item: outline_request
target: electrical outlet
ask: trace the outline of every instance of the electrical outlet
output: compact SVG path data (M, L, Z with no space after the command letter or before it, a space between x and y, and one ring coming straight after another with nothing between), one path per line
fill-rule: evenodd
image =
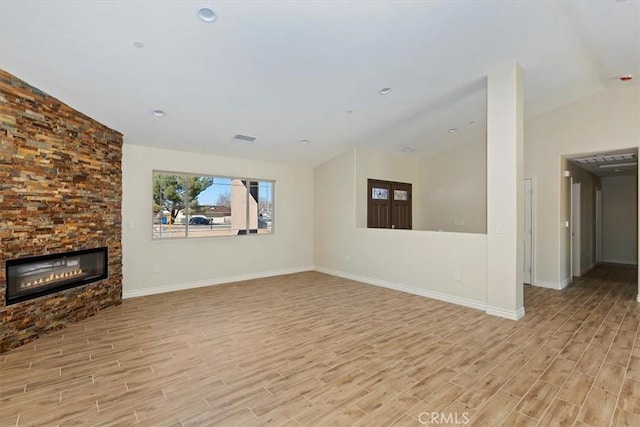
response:
M455 271L454 274L454 280L457 281L461 281L461 272L459 271Z
M153 264L152 271L154 273L158 273L160 269L159 267L159 263L158 262L154 262Z
M349 254L345 254L345 257L344 258L346 262L349 262L350 260L350 256Z

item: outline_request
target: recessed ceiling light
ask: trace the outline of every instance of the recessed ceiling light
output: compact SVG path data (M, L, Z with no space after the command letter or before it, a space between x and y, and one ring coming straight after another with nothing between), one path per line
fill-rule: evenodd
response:
M134 42L133 45L134 47L139 48L144 48L144 43L140 42Z
M156 117L162 117L166 116L167 113L166 112L162 110L156 109L151 111L151 114Z
M624 82L629 81L633 79L633 75L631 74L625 74L620 77L620 81Z
M448 130L448 133L452 134L456 132L457 132L457 128L452 128Z
M473 121L469 121L469 125L471 125L475 123L475 121L471 120Z
M308 144L309 142L309 140L304 139L298 142L301 144Z
M211 9L206 7L201 7L203 8L198 9L197 14L198 18L204 22L208 23L212 23L216 21L217 17L216 13Z
M349 114L353 113L353 110L348 110L345 112Z
M407 154L415 152L415 149L411 147L405 147L400 150L401 151L404 153L408 153Z
M622 170L618 169L615 169L614 172L619 172Z
M393 90L389 87L386 87L379 90L379 94L384 95L390 94L389 93Z

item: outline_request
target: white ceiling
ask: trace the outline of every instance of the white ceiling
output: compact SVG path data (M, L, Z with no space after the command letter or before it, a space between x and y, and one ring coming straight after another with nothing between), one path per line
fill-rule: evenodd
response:
M486 73L508 61L517 60L525 69L525 115L530 117L610 86L637 85L640 78L640 2L632 1L366 1L60 1L0 0L0 67L124 134L125 142L181 150L311 165L316 164L354 145L365 145L398 151L409 146L416 157L485 135ZM198 21L196 10L206 4L219 14L215 24ZM251 145L231 141L239 133L258 137ZM617 76L633 72L637 79L622 84ZM158 119L149 113L154 109L166 110L168 116ZM394 88L388 96L377 94L382 87ZM134 41L145 43L142 49L133 46Z

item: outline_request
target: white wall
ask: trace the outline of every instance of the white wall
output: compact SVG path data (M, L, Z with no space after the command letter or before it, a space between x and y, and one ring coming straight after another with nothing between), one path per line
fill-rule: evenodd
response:
M487 265L488 278L487 301L488 308L487 312L518 319L524 315L524 291L523 287L524 249L523 149L524 129L523 69L517 62L510 62L491 71L487 79Z
M562 227L562 222L569 220L566 213L561 213L561 200L566 200L568 190L567 179L562 177L562 155L568 155L637 147L640 140L640 86L625 86L602 91L526 121L525 125L524 154L524 175L536 177L536 211L535 238L536 280L555 285L559 285L569 280L568 242L570 237L568 229Z
M416 229L436 231L440 230L445 231L476 233L487 233L487 190L486 139L479 139L424 158L419 161L419 180L421 192L416 199L420 201L422 206L420 217L416 217L414 223Z
M606 262L636 265L638 261L637 240L638 200L637 175L624 176L602 177L602 261Z
M407 155L402 155L365 147L355 147L356 197L356 223L358 227L367 228L368 178L412 184L412 218L414 222L416 217L420 216L419 210L420 206L416 199L416 195L420 194L420 186L418 182L418 164L416 159ZM416 228L414 223L412 228Z
M313 169L309 168L159 149L125 143L123 154L123 289L124 296L135 296L254 277L311 269L313 264ZM158 170L275 180L275 233L271 235L255 235L196 239L152 240L152 173L154 169ZM159 266L159 272L152 273L154 262Z
M316 167L314 174L314 205L315 217L314 240L316 268L321 271L457 303L482 309L486 307L486 276L486 236L478 234L444 233L424 231L372 229L356 227L356 177L362 173L356 170L356 150L351 150ZM455 280L455 272L459 272L460 280Z

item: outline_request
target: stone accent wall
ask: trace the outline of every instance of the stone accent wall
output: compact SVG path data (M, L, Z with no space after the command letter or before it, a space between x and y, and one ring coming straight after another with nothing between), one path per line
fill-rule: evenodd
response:
M121 197L121 174L122 134L104 126L7 72L0 70L0 353L28 342L41 335L87 317L108 306L121 303L122 290ZM107 245L109 252L109 275L108 279L24 302L6 306L6 282L5 261L9 259L93 248Z

